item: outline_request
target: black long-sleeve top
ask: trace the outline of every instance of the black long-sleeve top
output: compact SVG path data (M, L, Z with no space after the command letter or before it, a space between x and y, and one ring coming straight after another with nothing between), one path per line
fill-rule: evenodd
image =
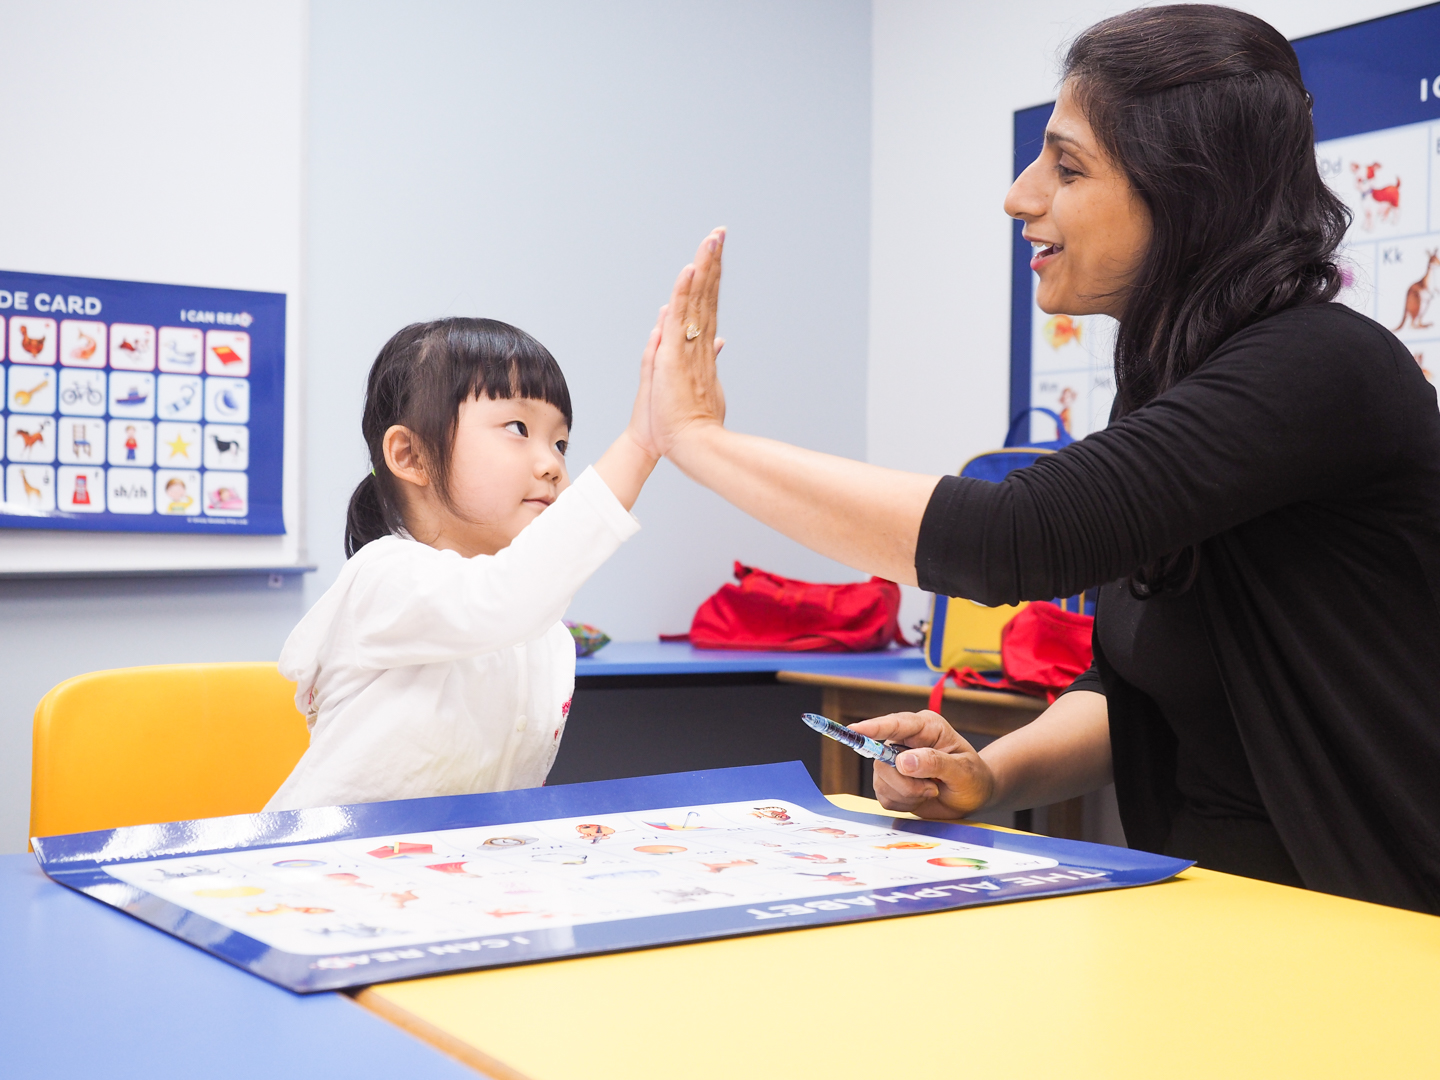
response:
M1434 392L1405 346L1378 324L1338 304L1294 308L1237 332L1188 377L1149 404L997 484L949 476L936 487L922 522L915 561L922 588L992 604L1067 595L1122 579L1159 556L1197 544L1201 562L1194 593L1210 654L1266 811L1303 882L1313 889L1440 914L1440 416ZM1116 788L1127 838L1134 847L1161 851L1183 802L1176 782L1176 736L1152 698L1115 673L1096 633L1096 669L1107 700Z

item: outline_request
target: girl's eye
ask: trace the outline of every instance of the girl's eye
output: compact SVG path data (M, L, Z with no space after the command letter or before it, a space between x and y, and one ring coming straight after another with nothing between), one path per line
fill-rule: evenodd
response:
M1062 164L1057 164L1056 169L1062 181L1068 181L1081 175L1079 171L1071 169Z
M508 422L505 426L505 430L509 431L522 437L528 437L528 430L524 422L516 420Z
M565 440L560 440L555 444L558 451L562 458L566 454L568 447L568 442Z

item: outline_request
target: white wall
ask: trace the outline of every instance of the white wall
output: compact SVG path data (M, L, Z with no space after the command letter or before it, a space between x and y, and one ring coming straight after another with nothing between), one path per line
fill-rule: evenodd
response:
M721 328L729 342L721 359L732 426L863 459L870 171L869 4L863 0L769 0L504 3L442 2L403 5L316 0L312 7L309 228L309 551L321 567L306 595L326 586L338 570L345 501L367 467L358 421L365 373L384 340L407 322L454 314L483 315L515 323L549 346L566 372L575 406L572 473L594 460L623 428L633 401L640 348L676 274L712 225L729 225ZM635 508L645 528L578 594L570 617L595 623L622 641L687 629L696 605L728 577L735 558L795 576L835 580L857 576L768 531L662 463Z
M1000 445L1008 422L1011 223L1000 208L1013 176L1013 111L1054 99L1060 60L1068 41L1093 22L1137 5L1089 0L1030 0L1009 4L931 0L874 0L870 332L866 432L870 462L926 473L953 472L974 453ZM1416 3L1343 0L1252 0L1231 5L1263 17L1291 39L1405 9Z
M627 419L641 345L677 271L713 224L731 226L723 327L731 340L723 358L735 426L863 458L868 267L870 10L867 0L673 3L656 0L392 3L144 0L0 2L0 36L13 47L0 69L0 131L12 152L0 177L0 267L287 291L303 277L304 538L320 572L272 591L261 578L0 583L0 851L24 850L28 813L30 722L35 703L55 682L84 671L149 663L275 659L289 630L339 571L344 504L366 467L358 425L365 373L381 343L406 322L459 312L512 320L548 344L567 372L576 408L575 469L595 459ZM663 465L636 507L646 527L589 585L571 611L623 640L686 628L696 604L726 578L735 557L793 575L837 579L855 575L782 540ZM215 167L216 152L246 149L245 172ZM292 281L255 275L256 259L287 264Z
M3 177L5 223L0 232L0 266L7 270L281 292L295 313L301 302L302 108L305 9L303 0L195 3L165 0L119 5L83 0L9 3L0 8L0 32L13 48L0 67L0 144L8 149ZM6 572L64 568L111 569L146 567L290 566L301 560L298 525L298 408L286 409L285 512L291 531L283 536L208 536L0 529L0 569ZM297 407L299 319L287 325L287 403Z
M1009 234L998 205L1010 180L1010 112L1051 97L1058 44L1117 5L896 3L822 0L673 3L651 0L380 4L321 0L302 0L131 0L8 0L0 5L0 36L13 46L0 70L0 136L11 153L0 177L0 267L254 288L294 286L227 265L302 265L305 539L321 573L272 591L261 578L0 583L0 851L23 850L28 813L30 712L48 687L77 672L146 663L274 658L290 628L338 570L345 499L365 468L357 423L364 373L383 339L406 321L457 312L489 314L524 326L552 348L569 376L577 410L574 463L583 468L623 426L643 336L677 269L712 224L731 226L721 325L731 341L722 359L734 427L900 467L939 473L1001 437L1007 396ZM836 580L855 576L767 532L663 465L636 507L646 527L578 598L572 613L631 640L682 627L737 557L789 574ZM1294 36L1405 6L1278 2L1248 6ZM243 144L260 165L242 175L204 169L213 152ZM306 167L304 228L296 226L300 169Z
M0 37L7 45L0 73L0 144L7 151L0 175L0 266L15 270L280 291L299 297L301 271L302 142L306 12L303 0L137 0L123 5L94 0L11 1L0 5ZM272 659L305 605L298 579L272 591L263 577L174 580L0 582L0 852L25 850L28 815L31 718L36 702L54 684L74 674L109 667L182 661ZM210 537L162 537L193 550L211 550ZM17 544L0 543L0 571L13 569ZM42 541L46 533L0 539Z

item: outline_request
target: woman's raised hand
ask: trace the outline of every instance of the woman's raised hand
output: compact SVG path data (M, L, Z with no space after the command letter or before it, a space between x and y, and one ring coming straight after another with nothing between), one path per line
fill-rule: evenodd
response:
M874 767L874 786L877 798L886 809L911 812L929 819L961 819L985 806L994 793L995 779L989 767L969 743L956 732L944 718L929 710L916 713L897 713L852 724L852 729L877 740L902 743L913 748L900 754L894 767L877 762Z
M715 358L724 342L716 338L717 310L725 229L717 228L702 241L692 264L686 266L678 276L662 324L661 338L654 360L651 388L650 436L659 452L668 454L687 431L697 426L723 424L725 413L724 394L716 373Z

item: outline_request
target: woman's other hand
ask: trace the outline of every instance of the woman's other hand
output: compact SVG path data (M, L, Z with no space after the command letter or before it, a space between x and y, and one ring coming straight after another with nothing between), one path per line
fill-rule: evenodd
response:
M929 819L960 819L984 807L994 795L995 777L977 751L941 716L928 710L914 713L897 713L852 724L852 729L879 741L901 743L913 748L900 754L893 768L878 762L874 766L874 786L877 798L886 809L910 812Z
M723 425L725 413L724 394L716 373L715 358L724 341L716 340L718 297L725 230L718 227L702 241L692 264L685 266L677 279L661 326L661 337L655 357L651 389L650 431L659 452L668 454L685 432L699 426Z
M954 820L981 810L1000 811L1050 805L1097 789L1112 781L1107 701L1103 694L1086 690L1068 691L1036 719L987 745L980 754L940 716L930 711L891 714L852 725L853 729L874 739L904 744L912 748L900 754L894 768L877 763L873 772L877 798L887 809L909 811L926 818Z

